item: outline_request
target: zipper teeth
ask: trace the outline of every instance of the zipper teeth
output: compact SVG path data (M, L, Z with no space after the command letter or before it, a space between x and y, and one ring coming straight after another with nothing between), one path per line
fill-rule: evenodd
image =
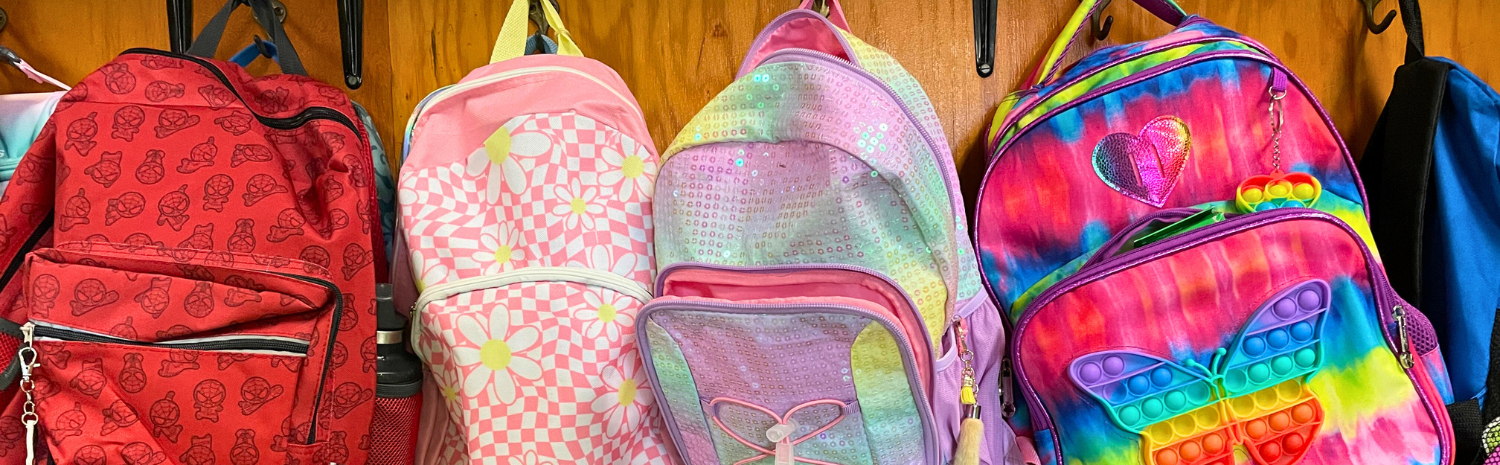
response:
M1056 82L1052 85L1041 85L1022 91L1017 98L1033 95L1037 96L1024 107L1010 113L1017 115L1015 120L1008 119L1002 123L1002 129L996 134L996 138L1003 137L1005 131L1016 123L1024 115L1034 109L1049 98L1082 81L1102 73L1116 66L1152 55L1188 46L1218 42L1233 42L1243 44L1270 58L1275 57L1262 46L1240 38L1216 37L1205 37L1167 44L1121 57L1101 64L1089 69L1085 72L1066 81ZM1208 22L1200 17L1198 22L1191 20L1182 26L1186 26L1199 22ZM1049 88L1049 92L1043 94L1038 91Z
M683 268L694 268L707 270L749 273L760 273L790 270L834 269L857 272L878 278L902 296L910 310L910 315L898 315L904 317L910 317L922 327L921 338L928 350L930 365L935 366L937 353L930 336L930 331L920 313L919 308L911 298L894 280L875 270L859 266L833 263L779 265L758 267L738 267L717 265L697 262L679 262L668 266L658 271L658 275L662 277L668 276L670 272ZM655 290L657 295L662 295L665 279L659 279L658 285Z
M238 100L245 105L245 109L253 114L259 120L268 126L280 129L288 129L284 127L278 127L285 121L315 119L308 113L320 110L332 113L315 118L332 120L347 127L357 135L361 134L351 119L342 113L331 108L314 106L308 107L298 114L290 117L275 118L262 115L252 109L236 87L231 82L221 69L200 58L189 55L179 54L144 48L132 48L122 53L122 55L136 54L155 55L186 60L197 64L213 73L222 84L235 95ZM299 123L292 127L303 124Z
M826 17L821 15L809 15L793 10L782 14L769 23L757 36L747 51L741 65L736 73L736 79L751 72L757 67L764 63L765 58L758 62L751 63L752 58L770 38L779 27L793 20L811 18L821 21L834 33L843 50L850 53L850 60L857 63L858 59L844 33Z
M1360 248L1366 263L1366 272L1371 275L1373 284L1372 297L1376 305L1375 311L1388 349L1397 345L1392 339L1390 326L1385 320L1392 301L1385 291L1389 286L1388 279L1380 269L1371 253L1357 234L1346 224L1329 214L1310 209L1293 209L1283 212L1246 215L1218 223L1103 261L1087 274L1088 278L1106 277L1124 269L1183 251L1203 243L1280 222L1310 219L1328 222L1343 230L1353 240L1360 241ZM1026 326L1038 310L1068 288L1078 287L1080 273L1058 283L1029 305L1017 323L1015 336L1012 341L1011 353L1016 357L1015 367L1024 396L1034 415L1040 414L1041 418L1032 417L1033 426L1039 421L1052 424L1051 416L1040 404L1040 397L1031 387L1020 357L1021 342L1024 338ZM1440 433L1440 442L1444 440L1442 421L1437 420L1435 408L1431 405L1425 387L1416 379L1415 368L1404 368L1405 372ZM1059 440L1055 427L1050 427L1054 441ZM1062 452L1059 447L1055 452L1058 461L1062 461ZM1445 449L1451 448L1451 441Z
M36 337L44 337L63 341L104 343L145 347L167 347L188 350L219 351L258 350L294 353L301 356L305 356L310 346L307 342L297 342L275 339L269 340L255 336L230 337L213 341L175 341L145 342L125 339L78 329L44 323L37 323L34 330Z
M822 304L750 304L730 302L716 302L709 305L702 303L708 310L691 308L691 304L681 301L672 301L645 306L638 315L637 331L639 340L646 340L639 333L644 326L640 321L648 321L652 314L660 311L676 309L681 310L714 311L728 313L745 313L749 312L779 314L805 313L810 310L849 314L872 319L882 325L896 341L904 363L910 366L905 375L913 392L913 399L923 423L924 441L927 456L934 456L936 444L936 419L921 380L911 372L915 369L915 353L908 338L898 329L895 323L883 315L853 306ZM648 374L655 383L656 374L649 344L640 344L638 348L648 370ZM668 408L661 411L671 424L669 432L680 448L684 443L675 419ZM654 394L659 405L666 405L665 393L656 388Z
M344 300L342 292L336 285L328 281L313 277L284 273L272 273L321 286L333 296L334 309L330 323L329 337L326 342L327 348L324 359L324 363L318 381L318 387L314 398L311 418L309 425L307 444L311 445L316 443L318 414L323 402L324 390L331 373L337 339L344 309Z

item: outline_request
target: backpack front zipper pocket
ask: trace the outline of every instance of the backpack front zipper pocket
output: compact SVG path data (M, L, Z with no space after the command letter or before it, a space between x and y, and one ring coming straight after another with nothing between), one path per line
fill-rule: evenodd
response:
M660 297L645 307L637 323L637 337L671 436L690 464L711 464L768 459L821 463L938 463L945 452L937 443L936 422L930 403L932 347L909 298L887 279L862 268L817 265L745 268L694 264L669 267L659 278Z

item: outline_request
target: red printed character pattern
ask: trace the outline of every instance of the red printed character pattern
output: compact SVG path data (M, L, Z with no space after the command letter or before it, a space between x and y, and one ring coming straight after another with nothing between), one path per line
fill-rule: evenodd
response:
M363 363L349 363L349 350L374 337L373 286L387 268L380 230L349 226L375 214L374 170L366 132L347 98L333 87L299 76L252 77L234 64L133 49L84 79L62 99L0 201L0 271L0 310L10 321L35 323L39 364L34 374L42 453L62 464L363 464L368 452L356 446L370 431L375 374ZM24 461L24 430L19 423L20 403L13 389L0 394L0 465Z

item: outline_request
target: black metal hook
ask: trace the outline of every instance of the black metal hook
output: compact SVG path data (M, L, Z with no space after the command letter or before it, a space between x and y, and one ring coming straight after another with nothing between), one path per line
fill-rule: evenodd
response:
M339 0L338 7L345 84L350 89L357 89L362 86L362 68L364 23L364 0Z
M194 33L193 28L192 0L166 0L170 48L173 53L185 53L190 48Z
M1374 21L1375 9L1382 0L1362 0L1364 7L1364 20L1366 28L1373 34L1380 34L1388 28L1397 14L1395 10L1389 11L1381 22L1377 23Z
M812 10L817 12L825 17L829 16L831 11L829 6L826 0L814 0L812 4Z
M541 0L529 0L529 18L532 23L536 25L537 31L537 35L545 36L550 30L550 25L545 15L545 11L540 3ZM557 0L551 0L554 10L560 12L560 6Z
M1109 16L1104 17L1102 28L1099 17L1110 4L1112 0L1101 0L1095 9L1094 14L1090 15L1090 23L1092 36L1095 41L1104 41L1108 36L1112 29L1113 17Z

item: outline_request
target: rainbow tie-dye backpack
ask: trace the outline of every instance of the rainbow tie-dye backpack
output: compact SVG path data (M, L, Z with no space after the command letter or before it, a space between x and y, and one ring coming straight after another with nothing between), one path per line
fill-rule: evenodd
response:
M1042 464L1257 464L1444 463L1451 459L1450 430L1442 405L1452 396L1429 322L1390 292L1369 237L1364 194L1344 143L1310 92L1262 44L1189 14L1169 0L1134 1L1177 28L1159 39L1097 50L1066 70L1059 64L1101 2L1084 0L1026 87L1004 102L989 133L990 162L976 204L976 248L987 287L1013 322L1011 356L1019 401L1011 422L1025 451L1034 446Z
M884 463L943 465L958 454L972 463L1012 463L1013 436L1002 421L999 383L1004 340L1001 316L981 290L950 150L931 104L916 81L889 56L851 36L837 2L830 1L828 18L808 9L812 1L775 19L753 43L736 81L699 112L663 155L655 206L658 262L657 297L640 312L636 330L658 402L679 454L689 464L829 464Z

